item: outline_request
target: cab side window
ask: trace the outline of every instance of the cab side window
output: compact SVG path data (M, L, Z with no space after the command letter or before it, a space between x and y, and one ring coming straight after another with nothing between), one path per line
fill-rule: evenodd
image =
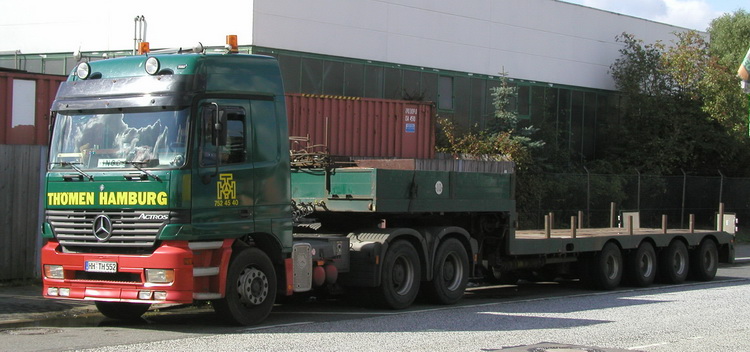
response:
M201 165L206 166L211 166L216 164L217 156L222 165L227 164L244 163L247 158L246 145L247 147L246 134L246 114L244 109L240 107L219 107L218 116L219 121L223 121L222 126L226 131L216 130L215 107L206 106L203 116L202 140ZM225 133L220 139L217 134Z

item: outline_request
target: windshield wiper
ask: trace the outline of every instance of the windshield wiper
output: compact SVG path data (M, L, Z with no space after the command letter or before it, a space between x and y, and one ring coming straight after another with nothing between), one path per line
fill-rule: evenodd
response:
M162 180L156 175L147 170L142 168L141 165L144 165L150 163L150 159L146 161L124 161L125 164L128 164L133 166L137 169L142 172L146 175L151 177L158 181Z
M83 163L77 162L71 162L64 161L60 162L53 162L49 164L64 166L69 166L71 167L81 175L81 176L89 179L89 181L94 181L94 177L92 175L88 174L81 169L77 166L75 165L80 165Z

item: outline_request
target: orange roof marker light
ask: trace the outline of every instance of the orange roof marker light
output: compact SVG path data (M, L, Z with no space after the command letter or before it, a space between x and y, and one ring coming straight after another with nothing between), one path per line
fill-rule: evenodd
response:
M227 35L226 38L226 47L229 53L238 53L239 51L237 35Z
M141 55L146 54L150 52L150 49L149 42L140 42L138 48L138 54Z

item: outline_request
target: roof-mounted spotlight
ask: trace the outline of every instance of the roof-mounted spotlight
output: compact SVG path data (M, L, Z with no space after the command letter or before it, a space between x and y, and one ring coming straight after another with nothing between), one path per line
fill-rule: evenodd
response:
M145 68L146 72L150 75L154 75L158 73L160 68L160 64L159 60L155 57L152 56L147 59L145 64Z
M91 68L88 62L83 62L79 64L78 65L75 72L77 77L80 79L84 80L88 78L89 77L91 72Z

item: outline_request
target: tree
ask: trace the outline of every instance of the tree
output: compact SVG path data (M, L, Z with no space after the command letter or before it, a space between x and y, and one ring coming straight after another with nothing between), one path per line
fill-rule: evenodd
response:
M738 112L747 111L737 107L739 89L729 69L721 64L721 59L711 54L711 45L703 34L692 31L676 33L674 41L669 45L662 43L646 44L626 32L618 38L624 45L621 51L621 56L609 69L626 102L623 112L626 122L619 141L610 147L612 156L626 168L637 168L643 172L664 173L679 173L680 168L706 173L715 173L717 169L743 175L750 171L741 160L747 160L746 140L739 132L747 129L744 118L738 118Z
M482 131L461 133L452 121L444 118L438 120L446 145L437 147L438 151L468 157L486 160L495 160L514 161L519 169L532 164L532 149L542 146L544 142L532 140L531 135L535 130L533 126L518 129L518 121L517 112L511 108L511 101L516 100L518 95L516 87L510 84L506 72L502 72L500 76L501 82L500 86L491 89L491 94L493 98L494 114L494 119L488 123L488 128Z

